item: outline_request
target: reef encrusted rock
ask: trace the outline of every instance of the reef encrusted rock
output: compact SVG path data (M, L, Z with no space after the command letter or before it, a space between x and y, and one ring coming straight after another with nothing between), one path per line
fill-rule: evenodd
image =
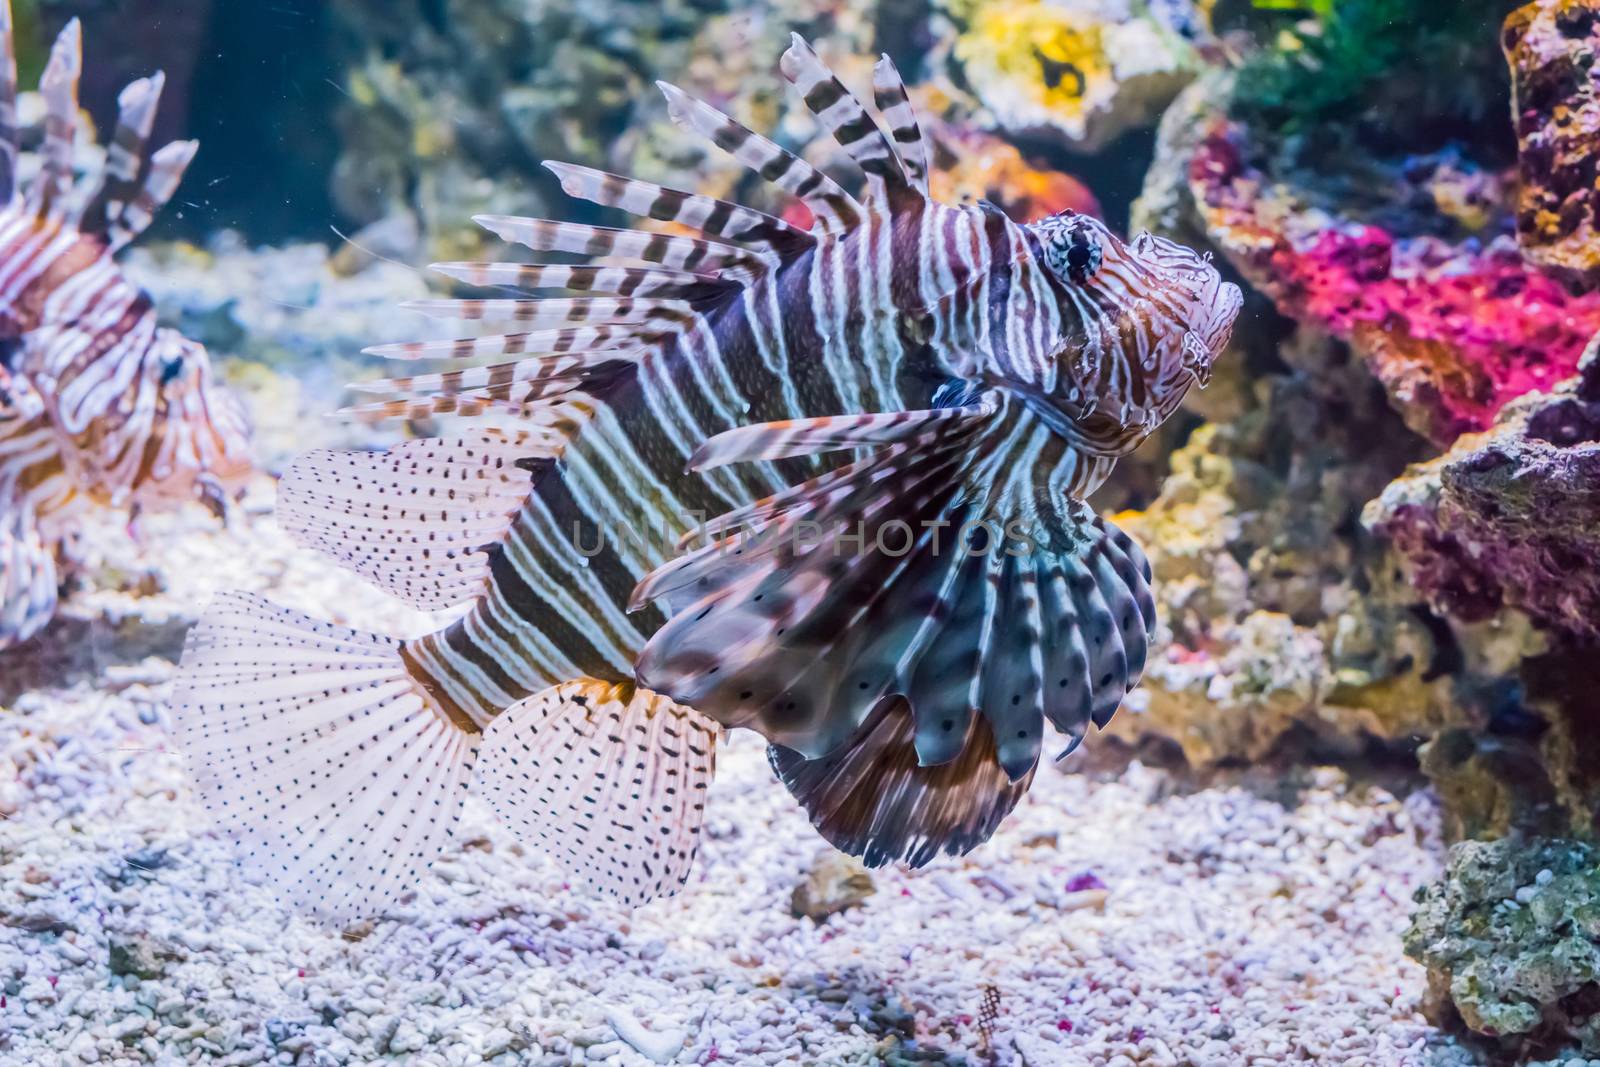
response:
M1524 613L1539 627L1577 640L1600 640L1600 346L1592 345L1579 375L1547 393L1531 394L1508 405L1490 431L1463 436L1447 454L1417 467L1388 487L1363 515L1366 525L1393 546L1405 564L1409 582L1435 609L1466 621L1486 620L1507 607Z
M1357 363L1339 362L1334 341L1299 338L1277 349L1288 364L1257 375L1245 391L1246 409L1229 421L1204 424L1174 456L1160 493L1148 508L1116 518L1145 547L1155 573L1161 641L1137 690L1106 729L1113 737L1140 748L1153 739L1175 743L1192 767L1256 762L1291 748L1347 757L1361 754L1372 743L1406 749L1446 726L1473 723L1479 714L1468 690L1503 664L1463 658L1453 635L1413 609L1410 596L1386 595L1391 568L1357 523L1362 507L1417 455L1422 444L1398 423L1379 389Z
M1597 105L1593 98L1594 2L1543 0L1513 15L1506 25L1501 56L1491 26L1505 8L1483 2L1441 5L1395 0L1382 4L1331 5L1316 33L1297 31L1293 47L1270 47L1236 74L1210 76L1179 101L1183 128L1164 130L1152 215L1191 203L1206 237L1252 285L1295 322L1345 341L1382 383L1411 428L1443 448L1463 433L1486 429L1506 403L1534 390L1548 390L1573 373L1584 347L1600 324L1600 295L1568 288L1586 272L1584 257L1600 255L1592 235ZM1505 120L1506 60L1516 88L1515 125ZM1189 195L1178 198L1174 156L1187 162ZM1510 170L1515 133L1520 143L1520 178Z
M1148 123L1202 67L1196 41L1208 33L1204 5L1178 0L1149 4L1115 0L945 0L944 9L962 27L952 49L964 79L1001 128L1014 133L1045 133L1062 138L1089 152L1095 150L1129 128Z
M1536 0L1508 16L1501 38L1512 73L1513 111L1519 143L1519 181L1516 205L1517 236L1526 258L1579 285L1600 285L1600 194L1596 188L1596 152L1600 145L1600 24L1600 3L1595 0Z
M1429 967L1431 1017L1443 1026L1458 1021L1479 1035L1497 1039L1508 1052L1532 1052L1566 1043L1593 1055L1600 1051L1600 855L1591 844L1554 838L1461 843L1453 847L1444 879L1417 892L1418 909L1405 938L1406 953Z
M1600 295L1573 295L1554 277L1526 261L1510 239L1444 238L1423 230L1407 234L1320 204L1319 180L1306 171L1277 177L1248 128L1220 118L1197 148L1190 169L1194 197L1210 237L1234 265L1288 317L1346 341L1385 386L1412 430L1443 446L1463 433L1486 428L1506 402L1533 390L1548 389L1572 373L1587 341L1600 326ZM1379 185L1383 201L1396 206L1422 203L1436 228L1492 216L1499 183L1454 155L1443 154L1390 167L1375 166L1360 179Z

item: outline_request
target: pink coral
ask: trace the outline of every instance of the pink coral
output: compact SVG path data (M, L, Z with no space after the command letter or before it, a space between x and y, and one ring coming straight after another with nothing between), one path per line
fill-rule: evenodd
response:
M1445 446L1464 432L1486 429L1506 402L1536 389L1547 389L1573 373L1586 343L1600 327L1600 293L1577 296L1524 260L1509 243L1451 245L1434 237L1399 239L1378 226L1340 220L1309 209L1242 161L1239 127L1221 123L1195 154L1190 178L1208 229L1235 265L1287 315L1348 341L1383 383L1413 429Z

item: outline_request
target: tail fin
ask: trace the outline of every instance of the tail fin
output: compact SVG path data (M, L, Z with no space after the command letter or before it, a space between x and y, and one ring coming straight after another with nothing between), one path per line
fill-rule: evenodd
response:
M285 902L337 921L377 912L412 884L442 851L458 821L482 735L448 719L407 673L398 641L314 620L247 593L221 595L188 637L174 704L179 735L207 808L239 845L241 862L261 875Z

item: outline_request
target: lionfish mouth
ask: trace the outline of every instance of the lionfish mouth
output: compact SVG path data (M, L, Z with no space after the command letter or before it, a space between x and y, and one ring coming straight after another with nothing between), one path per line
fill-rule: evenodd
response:
M1243 305L1243 294L1239 286L1226 282L1213 270L1194 306L1191 316L1191 327L1184 340L1185 366L1193 372L1198 385L1205 386L1210 380L1212 362L1226 349Z

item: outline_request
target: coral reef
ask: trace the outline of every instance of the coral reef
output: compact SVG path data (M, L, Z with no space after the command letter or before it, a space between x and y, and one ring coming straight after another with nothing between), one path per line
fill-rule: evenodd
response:
M1600 446L1600 349L1591 348L1581 375L1546 393L1531 394L1508 405L1490 430L1461 437L1446 454L1409 472L1385 490L1364 516L1368 526L1392 544L1406 565L1408 581L1435 609L1467 621L1484 620L1509 607L1525 613L1541 628L1578 640L1600 640Z
M1564 68L1552 56L1555 13L1522 12L1509 21L1506 36L1519 91L1516 132L1523 142L1521 182L1506 182L1497 130L1512 131L1497 114L1505 67L1485 18L1504 9L1492 4L1430 5L1408 0L1357 0L1328 6L1319 24L1247 63L1236 76L1211 78L1182 104L1188 130L1167 132L1166 147L1187 161L1191 202L1210 241L1287 317L1346 341L1386 386L1410 427L1445 447L1462 433L1486 429L1507 401L1566 379L1600 320L1600 301L1561 285L1572 272L1545 271L1549 254L1529 253L1529 225L1544 226L1530 206L1568 195L1594 167L1584 160L1586 79L1560 78L1580 68L1583 42L1567 40ZM1175 203L1175 164L1158 161L1165 211ZM1514 216L1522 222L1523 249L1509 240ZM1572 232L1564 256L1576 256L1583 234Z
M667 75L756 128L768 128L782 98L770 58L783 50L790 29L828 27L841 52L871 39L874 5L840 5L822 0L777 0L739 13L726 3L578 4L531 5L513 0L491 0L447 15L423 0L396 5L378 0L338 5L348 94L338 116L341 152L333 177L334 205L359 226L397 217L415 219L426 256L462 259L487 238L466 221L475 213L545 214L557 186L537 165L545 158L562 159L655 180L709 186L738 172L734 166L695 176L702 153L688 148L688 139L666 131L665 110L651 79Z
M1452 730L1434 740L1423 754L1423 767L1446 798L1455 837L1516 832L1594 835L1600 806L1600 761L1596 760L1592 707L1595 641L1600 637L1600 588L1594 575L1600 544L1600 356L1592 346L1579 375L1548 393L1533 393L1509 404L1490 431L1463 436L1447 454L1411 469L1366 508L1363 523L1389 546L1405 573L1407 587L1426 599L1432 609L1460 622L1533 627L1541 640L1529 643L1528 657L1508 671L1513 693L1512 729L1497 737Z
M1425 232L1405 237L1384 226L1337 215L1315 205L1317 180L1306 172L1271 178L1246 126L1219 119L1193 155L1190 171L1196 202L1212 240L1259 290L1271 296L1282 313L1347 341L1384 384L1411 428L1434 442L1447 445L1463 432L1485 429L1506 402L1534 389L1548 389L1572 373L1588 340L1600 326L1600 295L1574 296L1505 241L1448 241ZM1495 186L1449 158L1411 159L1371 178L1387 186L1383 200L1398 205L1424 203L1434 219L1463 202L1479 215ZM1462 197L1461 188L1475 183L1481 190Z
M1568 1045L1590 1054L1600 1053L1600 855L1589 844L1563 839L1506 840L1495 842L1465 842L1452 848L1444 879L1417 893L1418 910L1405 937L1406 952L1430 970L1429 1014L1445 1025L1457 1018L1470 1030L1493 1040L1505 1051L1524 1053Z
M1493 663L1455 663L1457 644L1414 612L1405 598L1374 595L1389 580L1384 560L1359 534L1357 519L1363 506L1418 454L1419 442L1396 423L1379 391L1356 363L1339 366L1333 342L1300 338L1277 349L1291 363L1251 383L1234 418L1204 425L1171 458L1172 469L1149 508L1117 519L1146 546L1154 570L1164 641L1147 666L1145 680L1106 729L1135 747L1155 737L1173 742L1196 768L1255 762L1286 748L1352 757L1374 742L1405 748L1447 724L1471 721L1477 714L1461 692Z
M1600 103L1595 66L1600 54L1600 5L1591 0L1537 0L1510 15L1501 38L1512 71L1513 111L1519 143L1519 184L1516 205L1517 236L1526 258L1580 285L1600 284L1600 196L1595 187L1595 152L1600 133Z
M1461 842L1446 878L1423 894L1406 949L1430 969L1430 1015L1520 1057L1597 1051L1595 838L1600 830L1600 745L1593 727L1600 611L1600 353L1590 344L1600 326L1594 274L1593 4L1545 0L1515 13L1497 38L1482 5L1437 5L1430 16L1411 0L1356 0L1319 8L1314 32L1300 26L1236 71L1207 73L1169 108L1134 224L1216 248L1271 307L1238 334L1238 371L1220 399L1198 397L1212 419L1172 456L1173 471L1152 506L1124 523L1152 548L1167 647L1153 656L1144 685L1109 729L1146 753L1175 750L1196 768L1246 764L1297 753L1346 758L1412 752L1440 801L1445 837ZM1511 64L1517 155L1498 139L1497 91L1484 63ZM1406 39L1424 70L1454 55L1460 81L1396 73L1394 40ZM1371 21L1382 10L1402 13L1388 29Z
M1014 133L1049 132L1091 152L1130 128L1149 123L1201 67L1195 39L1206 32L1205 12L1181 1L1149 5L1126 0L945 0L944 11L962 27L951 50L966 83L1001 128Z

